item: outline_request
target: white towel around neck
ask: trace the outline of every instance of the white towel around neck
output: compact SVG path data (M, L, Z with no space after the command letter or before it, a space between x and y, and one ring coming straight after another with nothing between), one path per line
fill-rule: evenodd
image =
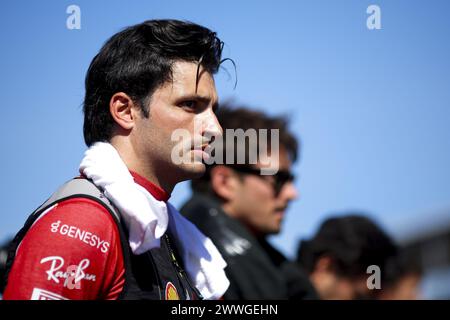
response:
M204 235L190 222L179 213L171 204L156 200L146 189L135 183L131 174L115 148L111 144L103 142L96 142L86 151L79 168L80 172L92 181L118 209L129 231L129 244L134 254L140 254L160 245L160 239L168 227L175 238L174 239L182 257L187 274L194 282L196 287L205 299L217 299L223 296L229 285L229 281L226 276L224 270L226 263L217 249L210 239Z

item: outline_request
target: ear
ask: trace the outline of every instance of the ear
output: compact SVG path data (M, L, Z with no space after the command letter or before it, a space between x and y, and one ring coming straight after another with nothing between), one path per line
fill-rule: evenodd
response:
M212 187L216 194L222 198L226 201L230 201L233 200L238 189L238 183L240 183L239 179L233 171L228 167L221 165L217 165L212 168L210 173L211 177L211 183Z
M316 262L314 269L315 272L328 272L332 270L332 261L331 257L324 255L326 256L321 256Z
M117 125L126 130L129 130L133 128L136 116L135 115L135 110L136 108L131 98L126 94L122 92L119 92L114 94L111 98L109 106L110 112L113 118Z

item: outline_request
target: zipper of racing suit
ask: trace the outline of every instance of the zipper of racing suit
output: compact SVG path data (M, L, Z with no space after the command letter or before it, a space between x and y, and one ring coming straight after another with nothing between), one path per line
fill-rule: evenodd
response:
M171 255L172 262L175 267L177 271L179 276L183 279L184 278L191 289L198 297L201 301L203 298L201 294L197 288L192 284L188 276L185 271L180 265L177 260L173 249L171 245L171 242L168 235L167 236L167 232L164 236L167 245L169 249L170 257ZM183 284L181 280L180 283L183 287Z

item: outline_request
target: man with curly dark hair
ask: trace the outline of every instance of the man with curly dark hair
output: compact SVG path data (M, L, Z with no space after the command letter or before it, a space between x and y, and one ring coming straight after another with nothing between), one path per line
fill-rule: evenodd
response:
M221 128L215 116L218 98L213 77L220 65L223 44L214 32L197 24L174 20L151 20L127 28L111 37L92 61L85 80L86 92L84 103L84 137L88 148L79 168L81 176L66 183L30 216L22 230L16 236L7 264L8 279L4 299L219 299L229 285L223 270L226 264L212 242L194 227L167 201L176 183L201 175L206 170L202 160L212 137L221 135ZM186 130L192 138L192 143L184 145L184 152L191 161L174 163L171 152L177 143L171 136L178 129ZM201 149L193 141L201 140Z
M388 282L388 277L390 273L389 261L396 257L398 249L392 238L379 226L365 215L352 213L345 215L333 216L324 221L315 235L310 240L302 240L299 247L297 259L299 264L308 272L310 278L321 298L329 300L372 299L376 298L385 287ZM367 285L371 267L379 268L379 287Z

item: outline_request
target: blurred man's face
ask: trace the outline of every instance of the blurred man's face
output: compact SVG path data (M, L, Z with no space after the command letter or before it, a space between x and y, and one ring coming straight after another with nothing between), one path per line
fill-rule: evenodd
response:
M379 295L379 299L384 300L416 300L421 298L419 290L420 289L421 275L417 273L412 272L404 275L397 280L397 282L390 286L382 289Z
M314 277L312 282L319 295L321 299L326 300L350 300L354 298L354 293L353 286L351 281L345 278L339 278L336 274L329 272L331 273L323 273L319 276Z
M322 279L318 279L314 284L317 285L316 289L318 292L321 299L328 300L343 300L366 299L370 298L370 291L367 287L366 280L364 277L353 279L349 278L340 276L332 273L326 275L322 275Z
M285 183L277 195L274 189L275 178L272 176L264 176L249 174L243 174L238 177L239 181L232 200L235 217L245 224L254 233L258 236L280 233L282 223L289 202L297 197L297 192L292 181ZM280 170L285 170L289 171L291 168L291 163L288 154L284 148L280 148L279 163L273 163L273 165L278 165Z
M372 298L373 293L367 286L367 277L363 275L351 277L338 274L334 269L332 259L326 256L323 256L317 260L314 270L310 275L310 279L321 299L326 300L343 300L366 299Z

